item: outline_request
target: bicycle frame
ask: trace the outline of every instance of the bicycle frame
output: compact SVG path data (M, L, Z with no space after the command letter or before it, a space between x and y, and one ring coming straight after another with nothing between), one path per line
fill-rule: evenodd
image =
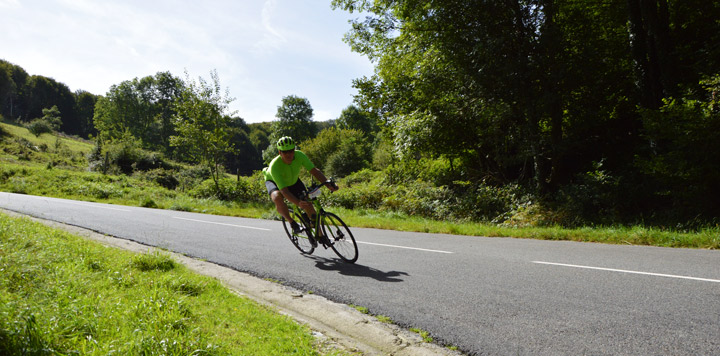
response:
M305 196L299 198L306 200L312 203L316 213L314 222L310 221L308 215L308 222L311 223L310 230L313 238L318 242L326 245L323 241L319 241L319 238L322 226L323 221L322 219L325 212L320 203L317 197L308 197L312 194L309 193L320 189L325 185L335 184L330 179L324 183L317 185L313 184L306 191ZM307 216L307 213L298 206L296 208L303 210L303 216ZM332 241L327 241L331 243L327 246L329 247L332 243ZM314 226L311 225L314 223Z
M296 205L291 209L291 213L296 221L300 223L304 228L299 232L294 232L287 220L283 218L283 224L285 231L292 242L303 254L312 254L315 248L320 244L327 249L330 248L343 260L348 263L354 263L358 257L358 253L357 244L352 233L345 223L336 214L324 210L318 198L320 189L325 185L335 185L334 181L331 179L321 184L313 184L298 198L304 201L309 201L313 205L316 215L312 222L306 212Z

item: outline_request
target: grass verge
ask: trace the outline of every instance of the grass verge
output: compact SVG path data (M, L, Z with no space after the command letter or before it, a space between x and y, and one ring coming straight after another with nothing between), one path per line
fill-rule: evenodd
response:
M314 340L308 329L266 307L232 293L214 279L192 273L163 253L136 254L107 247L26 219L13 218L0 213L0 355L60 354L104 355L113 354L214 355L240 354L249 355L318 355Z

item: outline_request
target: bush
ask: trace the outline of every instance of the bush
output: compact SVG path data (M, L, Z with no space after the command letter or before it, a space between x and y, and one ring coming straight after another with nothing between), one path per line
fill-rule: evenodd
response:
M90 169L96 171L102 171L106 173L120 173L129 175L137 171L148 171L158 169L164 169L166 170L174 168L171 164L167 163L160 153L147 151L141 148L140 141L131 137L127 137L121 140L110 143L104 147L98 143L88 157Z
M37 137L44 133L53 133L53 127L47 120L41 119L35 119L26 125L26 128L33 134Z
M154 169L143 172L138 172L133 175L137 176L148 181L153 182L161 186L170 190L175 190L179 184L179 180L175 176L176 173L174 171L161 168L157 168L159 169Z
M219 179L217 186L213 179L208 179L202 182L188 193L195 198L214 198L225 201L246 202L264 202L267 200L263 183L262 188L262 193L258 191L259 186L256 175L251 177L241 177L237 180L226 178Z
M179 185L181 191L185 191L191 189L199 184L204 181L211 178L211 173L209 167L197 166L192 166L192 167L184 169L179 172L176 177L178 179Z

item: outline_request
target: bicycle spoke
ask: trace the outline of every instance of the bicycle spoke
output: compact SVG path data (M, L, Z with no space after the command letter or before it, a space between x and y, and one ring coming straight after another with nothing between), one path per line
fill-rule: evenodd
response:
M334 214L330 213L326 213L323 220L323 230L331 243L330 247L332 248L337 255L347 262L354 263L358 257L357 245L351 232L342 220Z
M285 231L292 243L302 252L308 254L312 254L314 250L314 247L310 241L311 237L311 233L306 224L300 215L290 209L290 214L298 224L300 224L301 228L300 232L297 234L294 232L289 222L283 218L282 220Z

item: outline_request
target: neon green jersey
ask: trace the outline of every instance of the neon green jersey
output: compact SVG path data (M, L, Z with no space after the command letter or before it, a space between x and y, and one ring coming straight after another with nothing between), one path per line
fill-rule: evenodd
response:
M296 183L299 177L300 168L303 167L308 171L312 170L315 166L303 152L296 150L295 153L294 158L291 164L286 164L279 155L272 160L268 167L264 168L263 171L266 180L270 180L275 182L279 189L283 189Z

